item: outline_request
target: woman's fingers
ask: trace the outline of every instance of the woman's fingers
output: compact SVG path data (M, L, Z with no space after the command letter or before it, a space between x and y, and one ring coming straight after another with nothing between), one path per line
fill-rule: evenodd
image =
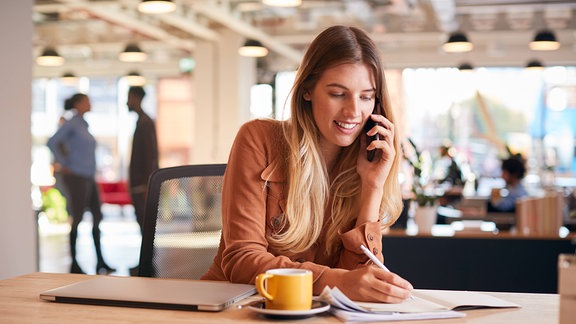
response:
M345 283L339 288L352 300L363 301L393 303L398 303L410 297L412 285L407 281L395 274L373 266L370 266L350 271L346 276Z
M374 141L368 145L367 149L386 149L386 145L393 148L394 134L394 125L387 119L383 116L379 115L372 115L371 118L378 123L378 124L368 131L367 134L369 136L373 136L379 133L379 140Z

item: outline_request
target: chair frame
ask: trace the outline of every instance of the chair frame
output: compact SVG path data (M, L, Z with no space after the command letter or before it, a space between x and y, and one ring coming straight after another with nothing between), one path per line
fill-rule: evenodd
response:
M226 168L226 164L201 164L199 165L187 165L157 169L151 174L149 179L144 220L144 224L142 230L142 239L138 272L138 276L149 277L154 277L153 264L153 256L154 242L157 218L157 212L153 212L158 208L162 183L168 180L179 178L206 176L222 176Z

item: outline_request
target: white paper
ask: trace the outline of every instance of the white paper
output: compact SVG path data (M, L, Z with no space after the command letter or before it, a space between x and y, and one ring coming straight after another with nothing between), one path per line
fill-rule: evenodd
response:
M344 321L395 321L452 318L465 317L464 313L456 311L454 309L487 308L516 307L521 306L486 294L476 292L464 291L432 290L413 290L413 298L397 304L356 302L351 300L337 288L325 287L318 299L331 304L331 313Z

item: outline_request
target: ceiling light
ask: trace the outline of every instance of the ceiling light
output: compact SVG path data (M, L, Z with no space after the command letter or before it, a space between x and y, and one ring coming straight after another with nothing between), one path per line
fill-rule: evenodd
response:
M67 85L74 84L77 79L76 75L75 75L71 72L67 72L61 75L60 80L65 84L69 84Z
M443 44L443 48L445 52L453 53L454 52L467 52L473 50L473 44L469 41L464 33L459 32L455 32L450 35L446 43Z
M137 44L128 44L124 51L119 54L119 60L123 61L124 62L142 62L146 60L147 56L147 54L140 49Z
M239 48L238 53L243 56L252 57L262 57L267 55L269 51L268 50L268 49L264 47L262 43L256 40L250 39L245 42L243 46Z
M41 55L36 58L36 61L38 65L45 66L61 66L64 62L64 58L60 56L54 48L48 47L46 48L45 48Z
M262 0L262 3L269 6L286 7L293 7L300 6L302 2L301 0Z
M141 75L137 72L133 71L124 76L129 86L144 86L146 83L146 78Z
M138 5L138 10L143 13L150 14L159 14L173 12L176 8L176 6L172 0L142 0Z
M466 62L461 64L458 67L459 71L473 71L474 69L474 67L469 63Z
M536 35L533 41L528 44L531 50L545 51L552 50L556 50L560 47L560 43L557 40L553 32L548 30L540 30Z
M544 69L544 66L541 61L534 59L535 60L531 60L526 64L525 69L528 70L540 70Z

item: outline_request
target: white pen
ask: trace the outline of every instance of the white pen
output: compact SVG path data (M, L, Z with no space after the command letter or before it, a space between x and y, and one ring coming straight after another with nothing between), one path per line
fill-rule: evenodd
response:
M360 247L364 253L366 255L379 267L382 269L383 269L388 272L390 272L390 271L374 254L367 248L362 244ZM409 298L410 299L414 299L414 298L411 294Z
M390 272L388 268L373 254L370 250L363 245L360 246L360 247L365 254L379 267L389 272Z

